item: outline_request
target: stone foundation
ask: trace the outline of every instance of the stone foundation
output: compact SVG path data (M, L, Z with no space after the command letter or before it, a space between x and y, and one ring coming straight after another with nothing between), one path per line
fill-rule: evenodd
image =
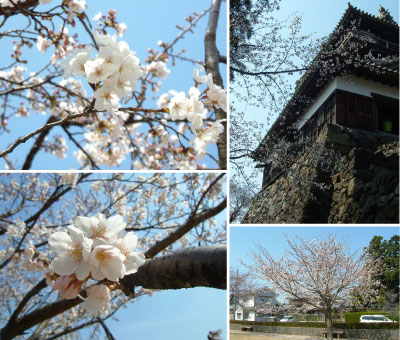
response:
M319 155L310 148L293 164L289 170L284 172L272 183L267 186L253 198L251 205L242 223L255 224L302 223L399 223L399 142L396 136L379 132L371 132L343 127L336 125L328 124L317 139L316 144L326 147L332 154L333 150L342 157L336 157L336 166L338 170L333 172L326 167L330 157L329 153Z

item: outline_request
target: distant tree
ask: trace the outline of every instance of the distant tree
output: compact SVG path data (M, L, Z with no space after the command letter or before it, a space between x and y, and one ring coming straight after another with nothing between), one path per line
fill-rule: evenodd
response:
M384 240L382 236L374 236L370 242L369 246L364 249L365 253L372 257L373 259L381 262L382 266L382 270L376 275L376 279L379 285L380 297L379 301L382 303L383 307L389 308L398 305L399 299L399 259L400 235L394 235L388 240Z
M325 239L317 239L309 240L297 236L293 240L286 238L289 248L281 258L277 260L266 249L259 244L252 255L253 263L245 266L254 274L256 278L264 280L271 284L274 291L281 292L288 297L294 298L302 303L322 310L326 321L328 338L333 339L332 330L333 326L334 304L345 300L356 286L360 288L362 283L363 290L359 289L359 293L371 294L370 289L374 284L372 274L374 270L374 264L370 262L362 255L353 254L344 243L336 240L335 236L331 235Z
M229 203L230 205L230 221L231 223L235 222L239 224L242 219L247 211L250 205L252 196L251 193L251 188L247 187L240 183L236 183L233 181L231 181L230 189L231 199Z
M235 268L230 268L229 293L230 291L230 305L236 307L240 300L246 299L251 293L253 289L252 284L252 280L251 276L249 272L242 272Z

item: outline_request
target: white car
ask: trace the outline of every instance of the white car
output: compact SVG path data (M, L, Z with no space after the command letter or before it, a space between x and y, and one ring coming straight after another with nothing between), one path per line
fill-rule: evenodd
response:
M282 322L294 322L294 317L292 316L285 316L279 321Z
M362 315L360 318L360 323L381 323L392 322L390 323L396 322L382 315Z

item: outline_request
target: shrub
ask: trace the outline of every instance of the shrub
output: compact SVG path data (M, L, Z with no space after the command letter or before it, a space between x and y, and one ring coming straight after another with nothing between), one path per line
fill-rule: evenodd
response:
M236 320L232 320L229 322L233 324L252 325L269 326L292 327L318 328L326 328L326 324L322 322L292 322L288 323L274 322L264 322L248 321ZM399 329L399 323L334 323L334 329Z

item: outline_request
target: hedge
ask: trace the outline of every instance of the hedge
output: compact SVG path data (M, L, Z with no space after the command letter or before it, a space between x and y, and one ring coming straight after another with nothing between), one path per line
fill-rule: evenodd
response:
M374 311L371 311L367 312L359 312L345 313L344 315L346 323L359 323L360 321L360 317L363 315L383 315L387 317L392 320L399 322L399 317L397 312L389 313L391 312Z
M287 322L283 323L279 322L262 322L239 320L230 320L230 323L234 324L251 325L270 326L293 327L321 328L326 328L326 324L321 322ZM399 323L334 323L333 326L336 329L399 329Z

